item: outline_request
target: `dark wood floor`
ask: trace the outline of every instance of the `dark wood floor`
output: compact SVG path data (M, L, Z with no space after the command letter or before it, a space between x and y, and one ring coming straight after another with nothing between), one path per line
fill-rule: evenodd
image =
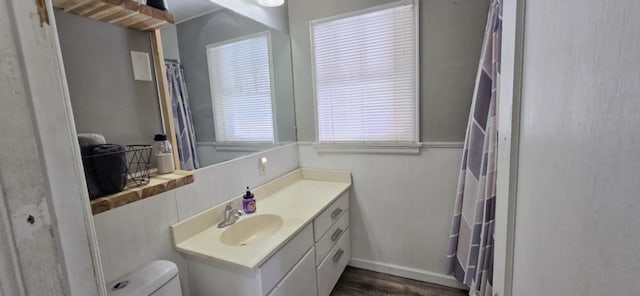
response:
M331 295L332 296L394 296L398 295L417 296L464 296L468 294L465 291L409 279L384 274L347 266Z

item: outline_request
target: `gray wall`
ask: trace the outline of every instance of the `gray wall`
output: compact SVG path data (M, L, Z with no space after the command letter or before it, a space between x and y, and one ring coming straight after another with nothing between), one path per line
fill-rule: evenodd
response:
M177 28L174 24L173 26L168 26L162 29L161 30L161 36L162 40L164 57L165 59L180 60L180 56L178 43Z
M102 133L110 143L129 144L137 144L152 143L153 134L162 132L161 119L156 86L155 82L134 81L131 64L130 51L135 50L149 53L151 59L151 49L149 33L132 30L59 11L55 14L76 126L78 133Z
M640 70L640 38L640 2L636 0L620 0L613 3L596 0L538 0L526 2L522 106L516 206L513 296L548 295L564 296L637 295L640 288L638 277L640 273L640 220L638 216L640 209L640 173L638 169L640 162Z
M177 25L180 55L185 71L185 76L190 97L197 141L202 142L215 142L212 105L206 51L206 45L269 30L271 31L274 74L276 112L279 141L295 141L295 123L293 101L293 93L291 79L291 69L290 48L287 36L277 30L271 29L255 21L225 9Z
M478 64L488 8L488 1L454 0L421 0L420 5L420 122L421 141L463 141ZM290 32L292 41L296 119L299 141L315 141L315 115L312 83L310 42L309 37L309 21L337 15L387 3L394 2L389 0L352 0L348 1L332 0L319 1L307 0L289 1Z
M289 36L276 30L272 30L271 38L272 48L274 89L276 96L275 100L276 106L276 120L278 132L278 137L277 141L281 143L292 142L297 142L295 126L295 117L294 98L293 81L292 62L290 40Z

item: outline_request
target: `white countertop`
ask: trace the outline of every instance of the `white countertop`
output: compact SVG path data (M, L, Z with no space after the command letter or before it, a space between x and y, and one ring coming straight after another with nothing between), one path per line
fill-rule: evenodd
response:
M254 269L258 267L299 232L344 192L351 187L351 176L349 172L324 170L304 169L298 169L282 177L254 189L257 202L257 211L249 215L243 215L236 223L256 215L267 214L279 215L283 221L282 227L268 239L243 246L231 246L223 244L219 238L227 228L218 229L217 224L222 218L221 214L227 202L217 206L171 226L171 230L175 249L180 252L207 259L225 263L247 269Z

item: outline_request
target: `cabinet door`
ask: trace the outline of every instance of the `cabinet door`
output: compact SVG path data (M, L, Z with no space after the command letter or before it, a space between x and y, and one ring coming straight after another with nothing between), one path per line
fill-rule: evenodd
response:
M263 295L267 295L267 292L272 290L281 280L300 260L313 246L313 234L312 225L309 224L299 233L282 247L263 264L259 269L260 276Z
M304 256L283 279L267 296L313 296L317 295L316 270L314 262L314 248L311 248Z
M322 262L317 269L317 275L318 279L317 283L319 291L318 296L329 296L345 268L350 258L350 236L349 229L347 229L338 242L332 249L327 256Z

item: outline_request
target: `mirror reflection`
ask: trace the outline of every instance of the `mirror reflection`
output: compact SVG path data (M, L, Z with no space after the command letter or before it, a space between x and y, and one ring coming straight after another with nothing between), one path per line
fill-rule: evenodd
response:
M166 61L170 91L174 99L174 114L178 114L175 121L181 153L192 154L185 156L195 168L203 167L296 141L290 40L288 35L226 9L220 8L205 14L190 18L186 15L176 25L162 30L163 48Z

